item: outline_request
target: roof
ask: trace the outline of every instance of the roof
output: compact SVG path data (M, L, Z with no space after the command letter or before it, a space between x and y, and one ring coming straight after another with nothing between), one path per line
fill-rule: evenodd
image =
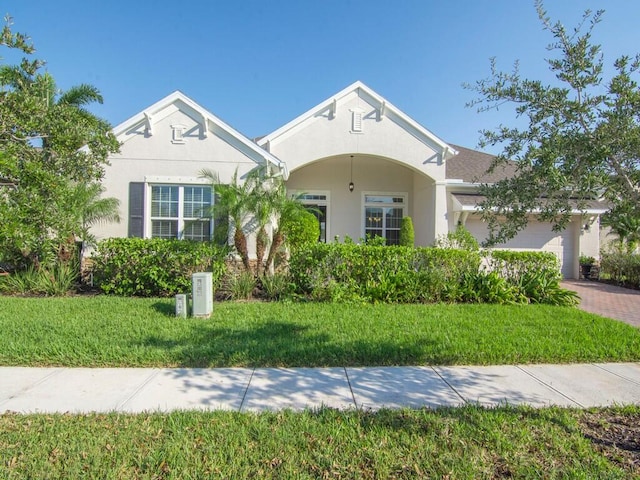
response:
M180 101L196 112L203 124L206 124L206 130L212 132L217 130L223 132L232 138L234 142L238 142L264 160L275 165L283 171L287 177L286 165L280 160L237 131L183 93L179 91L175 91L169 95L113 128L112 132L118 138L135 126L143 123L151 127L157 119L156 115L160 115L164 111L170 106L178 101ZM216 129L212 129L211 124Z
M497 166L495 170L491 174L487 172L496 156L461 146L451 144L451 146L457 150L458 154L446 162L446 179L458 179L462 180L466 183L493 183L516 174L516 163L512 161L502 165Z
M384 115L392 118L421 141L442 151L445 162L456 154L455 149L385 99L360 81L357 81L347 87L271 133L256 140L258 145L266 147L277 139L295 130L302 124L316 117L323 112L331 112L341 100L355 92L366 101L382 111Z
M471 193L451 193L454 199L454 211L477 211L477 205L487 199L483 195ZM584 203L584 211L578 207L578 200L570 200L574 213L601 214L605 213L609 208L606 202L595 200L586 200ZM455 205L456 201L459 205Z

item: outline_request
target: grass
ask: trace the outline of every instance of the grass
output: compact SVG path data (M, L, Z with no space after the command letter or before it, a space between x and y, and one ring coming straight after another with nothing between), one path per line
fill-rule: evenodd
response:
M598 478L617 479L640 478L640 468L625 459L620 449L605 452L584 433L582 423L587 412L553 408L536 410L523 407L490 409L469 406L455 409L424 410L340 411L325 409L300 413L284 412L255 414L220 412L176 412L169 414L26 415L0 415L0 478L192 479L199 478L443 478L454 479L511 478ZM639 406L616 410L616 415L634 419L640 418Z
M179 367L270 366L335 366L491 364L628 361L640 361L640 329L574 309L544 306L444 305L367 305L298 303L216 303L212 319L176 319L172 299L139 299L98 296L63 298L30 298L0 297L0 365L112 367L136 366Z

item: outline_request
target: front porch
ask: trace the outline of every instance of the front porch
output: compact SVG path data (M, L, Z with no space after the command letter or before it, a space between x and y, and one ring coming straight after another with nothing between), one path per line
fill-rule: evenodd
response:
M388 244L397 244L402 217L409 216L413 219L416 245L431 245L439 235L447 234L448 228L445 187L439 185L430 177L389 158L363 154L347 153L310 162L291 172L286 184L289 192L304 193L303 202L318 209L321 219L321 241L331 241L336 238L342 241L346 236L356 241L369 235L385 236Z

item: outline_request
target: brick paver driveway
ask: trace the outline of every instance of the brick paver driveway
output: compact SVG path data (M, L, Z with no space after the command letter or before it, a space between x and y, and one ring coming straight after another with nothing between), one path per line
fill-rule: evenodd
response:
M580 308L586 311L598 314L607 317L623 321L640 328L640 291L628 289L594 281L566 280L561 283L563 287L577 292L581 298Z

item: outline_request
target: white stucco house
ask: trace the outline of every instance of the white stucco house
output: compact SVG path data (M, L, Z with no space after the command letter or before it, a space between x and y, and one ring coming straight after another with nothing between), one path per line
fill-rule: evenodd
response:
M416 245L430 245L438 238L462 224L481 241L486 237L486 230L477 212L479 182L490 182L498 179L485 174L491 160L490 155L448 143L425 128L361 82L356 82L268 135L252 141L179 91L175 92L115 127L114 132L121 144L121 153L111 156L104 178L105 195L120 199L122 223L97 226L94 231L97 238L134 236L210 239L214 226L209 219L192 223L201 207L214 201L211 188L199 175L204 168L217 172L222 182L230 178L237 169L241 177L259 165L269 165L272 171L282 173L289 191L305 192L304 201L322 211L321 240L327 241L348 236L356 240L370 234L383 235L390 244L397 241L402 216L411 216L414 224ZM578 255L583 254L597 256L599 249L599 217L606 209L595 202L588 211L575 211L569 227L561 233L553 232L549 224L531 221L529 227L502 248L551 251L560 258L563 274L570 278L578 278Z

